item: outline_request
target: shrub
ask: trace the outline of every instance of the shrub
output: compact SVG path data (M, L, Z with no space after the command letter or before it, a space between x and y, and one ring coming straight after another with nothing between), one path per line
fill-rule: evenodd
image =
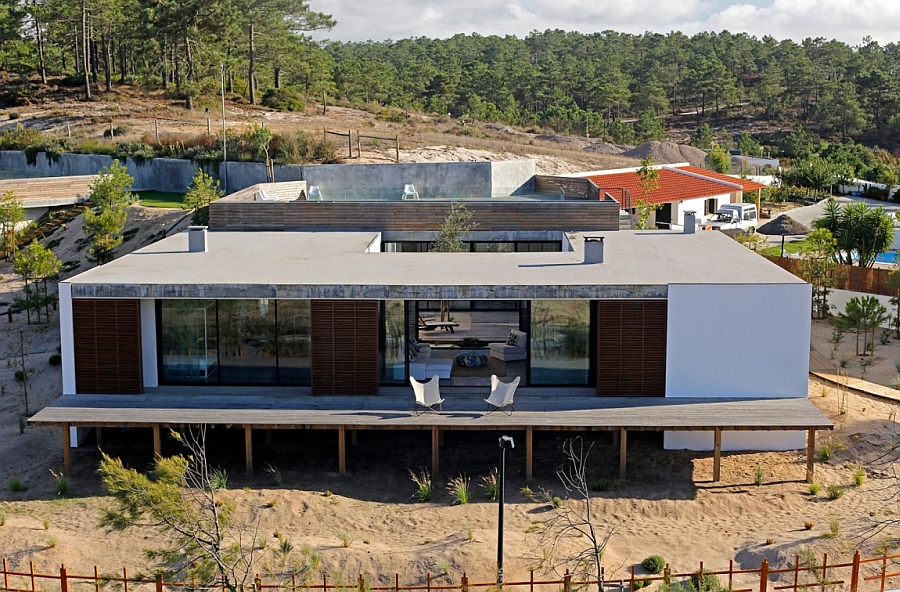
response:
M272 88L267 90L262 97L262 105L280 111L294 112L295 111L303 111L305 106L299 92L293 89L287 88L282 88L276 89Z
M347 530L343 529L339 533L339 538L341 539L343 548L349 548L351 545L353 540L350 534Z
M58 353L53 353L48 359L48 363L52 366L59 366L61 363L61 355Z
M808 484L810 495L814 495L812 496L818 495L819 492L821 487L819 483L815 482L813 482Z
M43 137L43 132L36 129L26 127L18 123L15 128L4 132L0 136L0 150L24 150L29 147L40 142Z
M857 467L854 472L854 485L858 487L864 483L866 474L864 469L861 467Z
M485 497L489 500L494 501L498 499L499 495L499 481L498 470L495 466L488 475L482 477L482 486Z
M16 112L11 112L8 114L9 120L16 120L20 118L20 113Z
M657 574L662 572L665 567L666 563L663 557L659 555L652 555L645 558L641 563L642 568L651 574Z
M755 475L754 482L757 487L760 487L765 481L765 474L763 468L758 464Z
M0 526L4 526L5 524L6 517L6 513L4 510L0 509Z
M563 505L564 501L561 497L557 496L553 496L551 500L552 506L555 508L561 508Z
M155 154L155 150L152 146L142 141L126 141L117 143L114 157L123 161L127 158L131 158L135 162L140 164L146 159L154 158Z
M826 461L830 459L833 453L832 447L829 443L825 443L820 449L819 456L821 460Z
M711 573L706 570L701 570L691 576L691 583L697 592L714 592L722 589L721 585L718 578L715 574Z
M454 504L458 504L460 505L469 503L470 499L469 485L470 481L469 477L461 473L447 484L447 489L451 496Z
M229 475L227 470L223 468L215 468L210 472L209 479L209 486L214 491L224 490L228 488L228 483Z
M521 495L526 499L530 501L535 501L535 495L533 491L528 485L521 487L520 491Z
M828 497L833 500L836 500L843 496L844 491L842 487L838 485L832 485L828 487Z
M406 120L406 116L402 111L398 111L386 108L381 110L376 116L376 119L387 122L400 123L404 123Z
M280 470L277 466L267 463L264 471L269 477L271 481L272 485L279 486L283 485L283 478Z
M433 483L430 475L426 469L420 468L418 475L411 470L409 470L410 477L415 485L416 486L416 490L411 497L419 502L426 502L430 500L433 493Z
M55 472L50 468L50 472L54 479L54 483L55 491L57 496L64 497L69 494L69 484L67 478L64 474Z

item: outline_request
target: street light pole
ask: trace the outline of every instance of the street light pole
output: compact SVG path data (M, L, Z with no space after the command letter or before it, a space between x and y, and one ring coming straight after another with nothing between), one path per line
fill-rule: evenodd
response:
M498 535L497 556L497 583L498 589L503 587L503 532L504 512L505 490L505 467L506 451L514 448L514 442L512 437L504 435L499 438L499 445L501 454L499 476L499 496L498 494L499 506Z

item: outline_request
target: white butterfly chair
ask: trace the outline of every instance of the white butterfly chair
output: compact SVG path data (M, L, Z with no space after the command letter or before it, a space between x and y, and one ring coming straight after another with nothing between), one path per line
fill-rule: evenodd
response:
M434 375L433 378L425 382L420 382L410 375L410 381L415 395L416 403L415 412L417 416L428 410L435 411L434 407L437 406L437 410L441 412L441 405L444 400L440 396L439 383L440 379L438 375Z
M521 378L519 375L511 383L504 383L495 375L491 375L491 392L489 398L485 399L489 406L489 412L500 410L510 415L514 409L513 405L514 395Z

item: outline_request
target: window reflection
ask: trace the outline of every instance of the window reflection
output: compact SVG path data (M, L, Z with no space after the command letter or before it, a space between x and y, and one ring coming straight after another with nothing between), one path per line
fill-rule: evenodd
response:
M184 382L205 383L218 381L218 354L216 324L216 302L212 300L164 300L161 305L161 316L160 349L162 357L161 380L168 382Z
M531 383L551 385L587 385L589 381L590 362L589 358L590 340L590 302L585 300L536 300L531 302Z

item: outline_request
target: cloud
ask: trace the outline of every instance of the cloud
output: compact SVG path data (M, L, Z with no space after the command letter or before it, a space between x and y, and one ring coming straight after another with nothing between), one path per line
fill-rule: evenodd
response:
M690 34L702 31L719 31L744 32L757 37L769 35L778 39L791 38L798 41L808 37L834 38L855 46L867 35L883 44L900 40L895 24L900 21L900 2L892 0L596 0L589 2L580 0L426 0L310 0L310 8L332 14L339 24L331 32L316 34L317 38L351 41L397 39L420 36L446 38L458 33L469 34L526 36L531 30L560 29L587 33L610 30L634 33L680 31Z

